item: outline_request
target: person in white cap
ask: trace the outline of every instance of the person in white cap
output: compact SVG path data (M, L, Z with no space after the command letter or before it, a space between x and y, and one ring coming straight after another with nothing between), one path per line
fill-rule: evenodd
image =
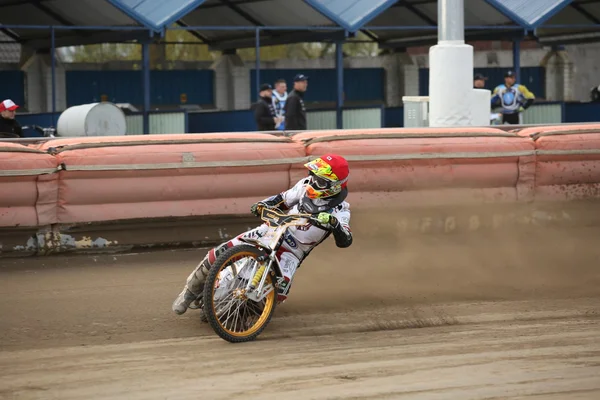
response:
M16 109L20 107L8 98L0 103L0 135L9 136L23 137L22 130L21 126L15 118Z

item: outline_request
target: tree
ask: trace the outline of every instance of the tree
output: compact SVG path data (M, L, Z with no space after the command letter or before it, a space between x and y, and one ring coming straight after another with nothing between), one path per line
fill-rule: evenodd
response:
M57 49L60 59L65 62L84 63L100 63L110 61L134 61L141 60L141 48L138 44L120 43L106 43L104 44L99 44L80 46L66 47Z
M181 44L153 44L150 49L151 68L156 68L161 65L176 61L212 61L217 59L221 53L209 50L208 46L190 32L182 30L167 30L164 40L168 43L178 42ZM141 61L141 45L133 43L108 43L64 48L59 49L62 61L80 63L99 63L113 61ZM260 57L262 61L273 61L281 59L318 59L335 53L335 46L331 43L297 43L286 45L265 46L260 48ZM364 43L367 38L363 33L358 33L356 37L348 40L343 47L344 52L347 56L370 57L377 56L379 52L377 43ZM256 56L254 48L246 48L236 51L244 61L254 61Z

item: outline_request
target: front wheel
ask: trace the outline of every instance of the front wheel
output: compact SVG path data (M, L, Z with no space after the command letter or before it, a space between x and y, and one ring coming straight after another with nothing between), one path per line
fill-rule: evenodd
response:
M222 253L215 261L206 279L203 294L204 313L213 330L224 340L234 343L253 341L266 327L274 312L276 304L276 290L273 290L259 302L248 299L245 294L245 290L249 277L250 271L245 271L250 267L239 267L244 265L248 258L256 259L265 254L255 247L243 244L235 246ZM271 274L267 274L265 285L274 285Z

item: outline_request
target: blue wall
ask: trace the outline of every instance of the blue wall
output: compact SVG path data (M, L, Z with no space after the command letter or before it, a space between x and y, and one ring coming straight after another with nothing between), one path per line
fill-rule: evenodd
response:
M545 98L546 94L545 89L545 67L521 67L521 79L520 83L524 85L538 98ZM504 73L510 68L474 68L474 75L480 73L487 77L486 85L486 89L492 90L497 86L504 83ZM429 68L421 68L419 71L419 96L427 96L429 88Z
M101 95L107 95L109 101L117 103L130 103L139 105L143 104L142 75L141 71L66 71L66 80L67 102L68 106L100 101ZM151 105L181 105L180 96L184 92L187 96L187 104L214 105L214 70L170 70L168 71L151 71Z
M335 69L260 69L260 83L269 83L273 85L277 79L286 79L289 93L293 88L293 79L295 75L301 73L309 76L309 83L305 98L306 102L336 102L336 86L337 78ZM346 101L384 101L385 73L384 68L364 68L362 69L344 69L344 88ZM256 85L256 69L251 69L251 100L255 102L257 98Z
M7 99L11 99L18 105L22 107L25 105L25 87L24 83L25 75L23 71L0 71L0 80L1 84L0 97L0 101Z
M237 132L256 131L257 127L254 118L253 110L239 110L237 111L207 112L192 112L188 113L188 132L193 133L228 132Z
M391 107L385 108L384 121L384 127L403 127L404 121L404 107Z
M582 122L600 122L600 103L565 103L565 114L563 117L565 123Z

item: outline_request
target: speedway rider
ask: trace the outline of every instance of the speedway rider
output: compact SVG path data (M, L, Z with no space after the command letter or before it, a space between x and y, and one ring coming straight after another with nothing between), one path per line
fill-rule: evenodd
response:
M333 154L327 154L304 165L309 171L308 176L300 180L290 189L252 205L251 212L258 216L263 207L274 208L291 214L308 213L315 215L320 225L310 223L304 226L291 226L277 255L285 278L286 290L278 295L278 302L285 302L294 275L297 269L312 250L332 234L338 247L345 248L352 244L352 236L349 225L350 217L349 203L345 202L348 192L347 185L349 173L348 163L343 157ZM206 256L189 276L184 288L174 302L172 307L174 312L179 315L184 314L193 302L201 298L203 286L210 269L218 256L229 248L242 243L239 237L261 238L270 228L264 223L258 227L241 234L237 237L210 250Z

